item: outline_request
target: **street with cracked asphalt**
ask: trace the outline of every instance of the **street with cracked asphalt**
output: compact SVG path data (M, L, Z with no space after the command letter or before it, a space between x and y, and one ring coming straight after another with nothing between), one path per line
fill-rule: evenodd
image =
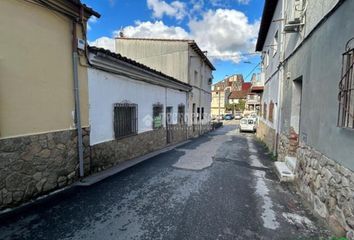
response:
M219 129L168 152L156 156L90 187L83 187L62 199L36 208L0 224L0 239L155 239L197 240L236 239L317 239L328 236L328 232L309 212L300 202L299 198L288 185L279 183L274 173L272 159L263 146L256 141L253 134L240 134L236 125L227 125Z

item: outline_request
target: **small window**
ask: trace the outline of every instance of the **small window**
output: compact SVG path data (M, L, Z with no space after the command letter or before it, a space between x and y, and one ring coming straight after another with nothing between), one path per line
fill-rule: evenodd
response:
M200 107L198 107L197 110L197 121L201 120L200 119Z
M180 104L178 107L178 123L182 125L183 124L185 124L185 106L184 104Z
M268 120L271 122L273 122L274 106L274 104L272 100L269 105L269 109Z
M204 107L202 107L201 110L201 118L203 121L204 117Z
M118 139L128 136L136 134L138 130L137 123L137 104L120 103L114 105L114 130L115 138Z
M278 41L279 43L278 36L278 31L276 31L273 42L273 55L274 57L277 53L278 49Z
M163 119L163 105L158 103L153 105L153 129L157 129L162 127Z
M339 95L338 97L339 101L338 122L338 126L344 128L349 128L354 129L354 72L353 74L354 66L354 46L350 47L349 44L354 45L354 41L349 41L346 47L347 51L343 54L342 67L342 73L341 80L339 84Z
M264 103L263 108L263 117L266 121L267 117L267 105L268 104Z

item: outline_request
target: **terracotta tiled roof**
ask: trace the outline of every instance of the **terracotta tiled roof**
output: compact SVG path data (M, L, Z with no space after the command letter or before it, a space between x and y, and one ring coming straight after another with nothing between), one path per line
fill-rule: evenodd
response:
M247 97L248 91L234 91L230 93L229 98L230 99L246 99Z
M244 83L242 85L242 91L250 91L251 87L252 87L252 83L248 82Z
M82 4L80 0L66 0L80 7L81 6L83 7L85 11L98 18L100 18L101 15L93 9L84 4Z

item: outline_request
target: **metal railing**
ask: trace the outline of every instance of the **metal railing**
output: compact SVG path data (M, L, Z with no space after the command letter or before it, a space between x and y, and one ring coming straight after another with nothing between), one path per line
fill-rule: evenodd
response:
M344 128L349 128L354 129L354 48L351 48L344 53L343 52L342 61L342 75L341 80L339 84L339 93L338 98L339 102L338 119L338 126Z
M125 103L116 103L118 104L114 104L114 130L115 138L118 139L129 136L137 134L138 130L138 106L137 104Z

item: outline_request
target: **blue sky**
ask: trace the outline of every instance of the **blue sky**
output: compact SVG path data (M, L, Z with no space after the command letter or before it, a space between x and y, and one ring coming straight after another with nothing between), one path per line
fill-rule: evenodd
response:
M83 2L97 11L102 15L100 19L91 19L89 25L88 38L91 43L105 42L99 40L105 38L113 38L121 29L127 37L140 37L173 38L194 39L202 49L207 51L217 70L214 73L214 82L221 80L227 75L242 73L246 77L256 66L261 59L257 56L247 55L247 53L253 52L258 30L264 2L263 0L173 0L82 0Z

